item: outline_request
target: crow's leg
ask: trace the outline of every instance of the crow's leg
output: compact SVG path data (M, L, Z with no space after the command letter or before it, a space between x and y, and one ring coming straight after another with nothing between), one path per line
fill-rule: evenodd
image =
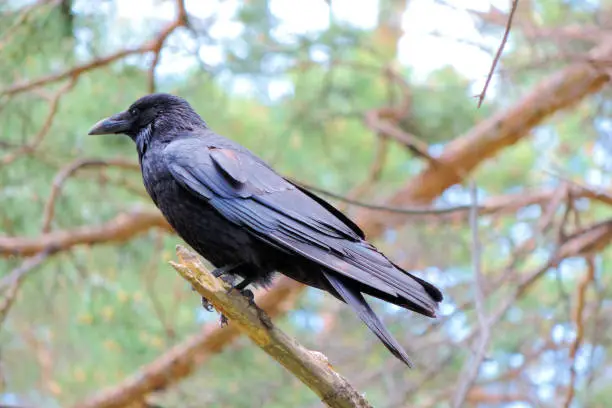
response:
M231 264L220 267L213 270L212 273L216 278L218 278L229 273L233 270L237 268L243 264L241 263L234 263L236 264Z
M215 269L211 272L216 278L220 278L225 282L233 286L236 278L232 275L228 275L231 271L243 264L237 263L235 264L231 264L220 267ZM204 309L210 312L214 310L213 306L212 306L208 300L203 297L201 299L202 305Z
M227 292L228 293L235 289L240 291L240 293L248 298L250 304L254 305L254 296L253 292L247 289L243 289L251 282L251 279L244 279L239 284L235 284L236 277L233 275L223 275L221 278L222 280L230 285L230 287ZM220 313L220 326L224 327L228 324L228 320L226 316Z
M254 300L254 295L252 291L248 289L246 289L247 286L253 282L254 278L252 277L246 277L248 278L244 278L241 282L237 284L232 286L228 291L229 294L233 289L238 290L242 295L246 297L251 305L255 305Z
M245 278L239 283L235 285L236 275L229 274L233 271L244 264L242 263L236 263L217 268L211 272L216 277L221 279L230 286L228 293L235 289L239 291L242 295L246 297L251 305L256 306L254 302L254 295L252 291L245 288L254 280L251 277ZM213 307L208 300L202 297L202 306L208 311L213 311ZM227 326L228 320L223 314L220 314L220 323L221 327Z

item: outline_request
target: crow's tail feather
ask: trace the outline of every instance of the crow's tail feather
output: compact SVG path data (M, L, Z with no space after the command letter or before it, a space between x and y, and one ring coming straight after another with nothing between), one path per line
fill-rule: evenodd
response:
M323 271L325 277L342 299L355 310L360 318L369 328L383 343L392 354L407 365L412 368L413 364L406 352L402 347L386 328L371 308L363 296L361 292L344 283L341 277L333 276L336 274Z

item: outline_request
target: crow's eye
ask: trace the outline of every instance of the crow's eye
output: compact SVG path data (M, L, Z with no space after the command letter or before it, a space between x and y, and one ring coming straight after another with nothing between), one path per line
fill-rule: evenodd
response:
M139 110L135 108L131 108L133 109L130 109L129 113L133 116L137 116L139 112Z

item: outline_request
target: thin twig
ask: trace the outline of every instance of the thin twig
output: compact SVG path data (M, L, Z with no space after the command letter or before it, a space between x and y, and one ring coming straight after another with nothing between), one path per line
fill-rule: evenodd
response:
M574 398L575 393L577 372L576 367L576 359L578 350L583 342L584 334L584 311L586 300L586 293L591 283L593 282L595 273L595 267L592 256L587 257L587 269L586 273L581 280L577 289L576 304L574 311L574 323L576 332L574 341L572 343L569 351L570 369L570 380L568 388L568 392L564 404L564 408L569 408Z
M413 208L402 208L368 203L341 195L322 188L311 185L291 178L286 178L291 181L291 182L309 190L322 194L347 203L353 205L373 210L390 212L394 213L412 215L434 215L447 214L457 212L467 212L471 210L472 205L462 205L445 208L433 208L429 207Z
M165 42L170 35L177 29L186 25L187 21L187 14L184 2L184 0L176 0L177 16L173 22L160 34L151 46L151 50L153 53L153 59L148 71L148 89L149 93L154 93L156 90L155 71L160 59L160 55Z
M22 146L16 150L6 155L0 160L0 164L5 166L11 163L21 155L33 152L42 142L48 133L52 126L58 109L60 101L63 95L73 88L76 82L76 77L72 77L69 82L59 89L50 99L50 103L48 113L42 125L37 133L30 142Z
M51 192L48 200L45 205L43 213L43 221L42 232L45 233L49 232L54 215L55 203L67 178L71 176L81 169L88 167L111 166L134 170L138 170L139 168L138 164L124 159L111 159L107 160L97 159L77 159L60 170L55 177L52 186Z
M478 230L478 204L476 184L472 181L470 190L471 192L472 208L470 212L470 225L472 233L472 259L474 274L474 290L475 304L479 325L480 336L478 342L475 353L470 360L466 363L464 371L467 372L460 376L462 379L457 389L453 402L453 407L460 408L463 404L473 384L476 379L481 365L486 355L487 347L490 340L490 322L485 309L485 302L483 290L484 285L481 267L481 245Z
M0 291L6 290L5 296L0 306L0 325L3 323L9 311L15 300L20 287L23 282L26 275L32 270L38 266L57 250L53 248L48 248L36 255L26 259L21 265L12 271L0 281Z
M498 63L508 38L512 23L518 4L518 0L513 0L509 16L507 22L503 38L492 63L490 70L488 74L482 91L478 96L478 108L480 108L484 99L496 67Z

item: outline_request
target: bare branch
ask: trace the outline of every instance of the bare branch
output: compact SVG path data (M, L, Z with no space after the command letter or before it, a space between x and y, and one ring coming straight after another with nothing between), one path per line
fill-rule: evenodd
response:
M91 245L101 243L116 243L128 241L152 228L160 228L172 232L171 228L161 214L157 211L134 210L130 212L120 214L104 224L96 226L85 226L69 230L64 230L47 233L34 238L0 236L0 256L20 255L25 256L32 255L54 246L57 250L66 250L78 245Z
M241 334L235 325L230 324L222 329L216 322L204 326L200 332L172 348L152 362L142 367L136 372L119 384L111 388L104 390L77 404L74 408L117 408L126 406L132 401L140 401L149 393L167 388L190 374L210 358L221 351ZM256 297L256 304L271 317L285 313L291 306L301 292L303 285L284 276L279 278L270 290Z
M71 176L81 169L88 167L113 166L133 170L139 170L138 164L127 160L121 159L102 160L100 159L77 159L60 170L55 177L52 185L52 189L48 200L45 205L43 213L43 223L42 232L45 233L49 232L51 223L54 215L55 203L67 178Z
M84 64L75 66L65 71L36 79L28 82L18 83L6 88L0 92L0 96L6 95L9 96L28 91L41 86L61 81L70 78L74 80L78 79L83 73L89 71L105 66L129 56L148 53L150 52L159 53L163 44L169 35L177 28L185 25L186 21L186 14L183 0L177 0L178 15L175 20L169 23L154 39L134 48L123 49L105 57L95 59Z
M480 108L485 97L488 88L496 67L499 61L504 48L507 41L512 24L515 13L518 5L518 0L513 0L509 16L508 17L504 34L502 40L492 63L490 70L488 74L483 88L478 98L478 108Z
M567 396L564 405L565 408L569 408L574 398L575 392L577 371L576 368L576 356L584 337L584 311L586 300L586 293L589 286L594 281L595 271L595 266L592 257L587 258L587 269L586 273L581 280L577 288L576 297L576 304L573 315L575 328L576 331L575 338L570 347L569 354L569 358L571 363L570 372L570 381Z
M152 228L160 228L172 233L171 227L158 211L146 211L136 210L131 212L120 214L103 225L78 227L74 229L57 231L43 234L35 238L0 236L0 257L13 255L28 256L38 253L51 245L55 245L61 250L66 250L78 245L91 245L101 243L109 243L124 242ZM478 207L481 214L496 214L511 213L529 205L548 203L553 197L555 190L544 190L530 193L523 193L498 196L489 198ZM407 209L371 205L354 200L345 199L349 202L390 212L400 211L410 214L432 215L437 212L448 215L448 219L444 218L442 220L455 221L463 219L455 216L463 217L470 206L459 206L446 209L417 208ZM600 192L592 191L582 187L570 190L574 198L582 197L601 201L612 205L608 199L609 194ZM369 218L365 217L361 222L367 224ZM307 186L315 191L320 189Z
M269 317L259 308L249 304L248 300L236 291L229 291L230 287L225 284L221 279L215 277L206 269L197 256L181 246L177 246L177 253L180 263L170 263L183 278L190 282L195 289L244 334L248 336L253 342L282 365L318 395L327 406L340 408L357 407L372 407L361 394L350 385L347 380L335 372L325 356L320 353L309 351L296 341L274 326Z
M162 49L166 40L177 28L185 26L187 22L187 14L184 2L184 0L177 0L177 17L156 39L151 46L151 50L153 53L153 59L148 72L148 89L149 93L154 93L156 90L155 75L155 70L159 62Z
M472 261L474 272L474 290L475 304L478 318L480 334L475 353L472 357L465 365L464 374L460 377L461 379L453 401L453 407L460 408L463 404L470 391L472 385L476 379L481 365L485 357L491 334L489 318L485 309L485 302L483 290L484 285L481 267L481 245L478 230L478 205L477 188L475 183L471 181L471 190L472 208L470 212L470 226L472 233Z
M431 163L437 163L437 159L430 155L428 151L429 146L417 137L401 129L397 126L382 118L384 112L384 108L382 109L375 109L365 113L365 124L371 129L382 135L396 140L410 148L415 154L424 158Z
M497 154L503 149L516 143L529 135L530 130L560 110L573 106L586 97L600 90L609 81L609 75L606 69L590 62L577 62L558 72L534 87L533 91L507 110L500 112L477 125L464 135L455 139L449 143L437 161L444 164L440 166L430 163L427 168L409 182L388 201L389 206L406 205L410 203L423 205L431 201L449 187L459 182L473 170L488 158ZM361 226L376 236L388 226L396 227L408 221L397 214L382 213L375 216L364 218L365 222ZM590 57L595 60L612 59L612 42L605 40L590 52Z
M55 252L55 248L47 248L45 251L41 252L34 256L25 260L21 265L12 271L0 281L0 291L6 291L5 296L0 306L0 326L5 319L10 309L13 304L19 289L21 286L27 273L36 268Z
M34 137L32 141L5 156L0 160L0 164L7 165L11 163L21 155L33 152L42 142L49 131L54 121L61 97L71 89L72 89L76 82L76 78L74 76L68 83L57 91L51 98L48 113L40 129Z

